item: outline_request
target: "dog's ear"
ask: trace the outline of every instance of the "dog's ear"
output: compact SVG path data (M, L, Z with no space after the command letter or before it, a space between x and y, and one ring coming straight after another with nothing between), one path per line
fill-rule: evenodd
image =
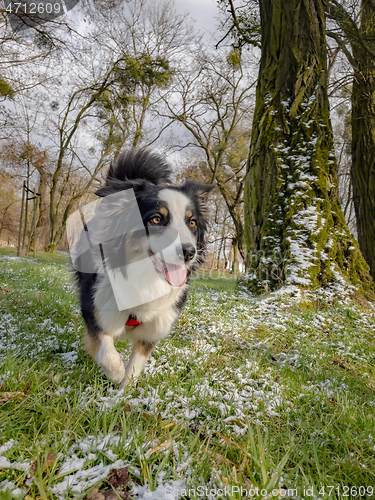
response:
M217 185L215 184L199 184L199 187L197 193L200 196L205 196L209 194L213 189L217 187Z
M207 204L207 199L208 195L216 186L216 184L203 184L190 180L185 182L182 188L184 192L191 196L195 196L197 200L199 208L204 220L206 220L208 215Z
M193 193L199 196L200 197L205 198L216 186L217 188L216 184L202 184L195 181L190 180L185 182L185 183L182 187L185 192L189 193Z
M107 195L108 193L108 187L104 186L100 188L95 192L95 196L96 195L100 197L103 197Z

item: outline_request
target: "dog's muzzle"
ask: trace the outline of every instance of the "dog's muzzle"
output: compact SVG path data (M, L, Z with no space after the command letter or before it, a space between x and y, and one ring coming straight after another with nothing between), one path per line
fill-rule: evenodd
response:
M187 270L185 266L181 264L175 264L167 262L159 255L161 254L156 254L149 249L149 255L153 263L156 270L161 276L164 279L172 286L176 287L180 287L184 285L186 281L187 277Z

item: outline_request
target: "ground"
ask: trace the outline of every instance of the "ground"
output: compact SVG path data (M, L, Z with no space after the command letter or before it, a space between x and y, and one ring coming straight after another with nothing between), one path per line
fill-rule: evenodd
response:
M160 343L147 365L137 387L119 393L82 350L83 324L65 256L39 256L37 260L16 258L7 251L1 251L0 263L0 499L79 499L88 494L91 499L126 498L154 500L209 498L244 498L237 489L247 489L247 498L326 498L371 497L375 489L375 314L371 305L344 289L303 291L293 285L259 299L237 287L234 277L200 274L195 275L186 307L170 338ZM129 352L127 344L118 344L126 360ZM118 476L110 475L113 469L119 469Z

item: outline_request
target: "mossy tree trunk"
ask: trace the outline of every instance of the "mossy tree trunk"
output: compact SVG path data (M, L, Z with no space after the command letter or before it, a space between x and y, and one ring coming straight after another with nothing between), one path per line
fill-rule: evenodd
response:
M360 39L352 39L352 47L354 66L354 73L352 97L352 171L353 197L357 221L358 239L362 253L370 267L372 276L375 280L375 4L369 0L362 0L361 16Z
M343 283L343 278L359 286L363 290L372 286L367 266L347 227L338 199L338 184L327 91L327 63L324 0L260 0L261 26L261 45L262 49L251 144L245 188L245 232L250 288L271 289L284 284L312 286L334 281Z

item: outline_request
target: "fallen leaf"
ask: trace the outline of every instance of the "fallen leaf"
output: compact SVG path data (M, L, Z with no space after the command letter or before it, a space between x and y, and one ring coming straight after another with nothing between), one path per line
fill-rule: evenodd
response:
M117 489L119 488L123 488L125 486L129 483L129 479L128 468L127 467L114 470L106 481L112 486Z
M147 458L153 454L155 452L159 451L164 448L171 445L171 443L169 441L165 441L165 442L157 446L157 447L150 451L146 454L146 458Z
M94 487L86 494L85 499L86 500L105 500L105 498L103 494L99 493L99 489L98 487Z
M110 488L100 492L98 487L93 488L85 495L85 500L118 500L119 498L123 500L132 500L129 492L120 491L129 483L128 467L112 470L108 479L107 480L108 485L109 483Z
M117 491L117 495L112 489L108 489L106 490L101 492L101 496L102 496L104 500L118 500L121 493Z
M161 426L161 428L165 429L169 427L175 426L177 424L174 422L165 422L167 423L163 423Z
M56 459L56 453L49 453L47 456L46 460L41 467L41 470L44 471L51 465L53 464L53 463ZM30 469L31 473L35 474L37 472L38 466L38 462L36 461L31 465Z
M118 491L110 490L109 489L102 492L101 493L101 494L105 500L118 500L119 498L123 500L131 500L131 497L129 492ZM93 500L101 500L100 498L96 499L96 498Z
M17 396L23 396L19 399L23 399L25 396L24 392L16 391L14 392L3 392L0 401L0 403L4 403Z
M350 369L346 366L345 361L341 360L337 358L335 358L332 363L335 365L336 365L346 370L348 370Z

